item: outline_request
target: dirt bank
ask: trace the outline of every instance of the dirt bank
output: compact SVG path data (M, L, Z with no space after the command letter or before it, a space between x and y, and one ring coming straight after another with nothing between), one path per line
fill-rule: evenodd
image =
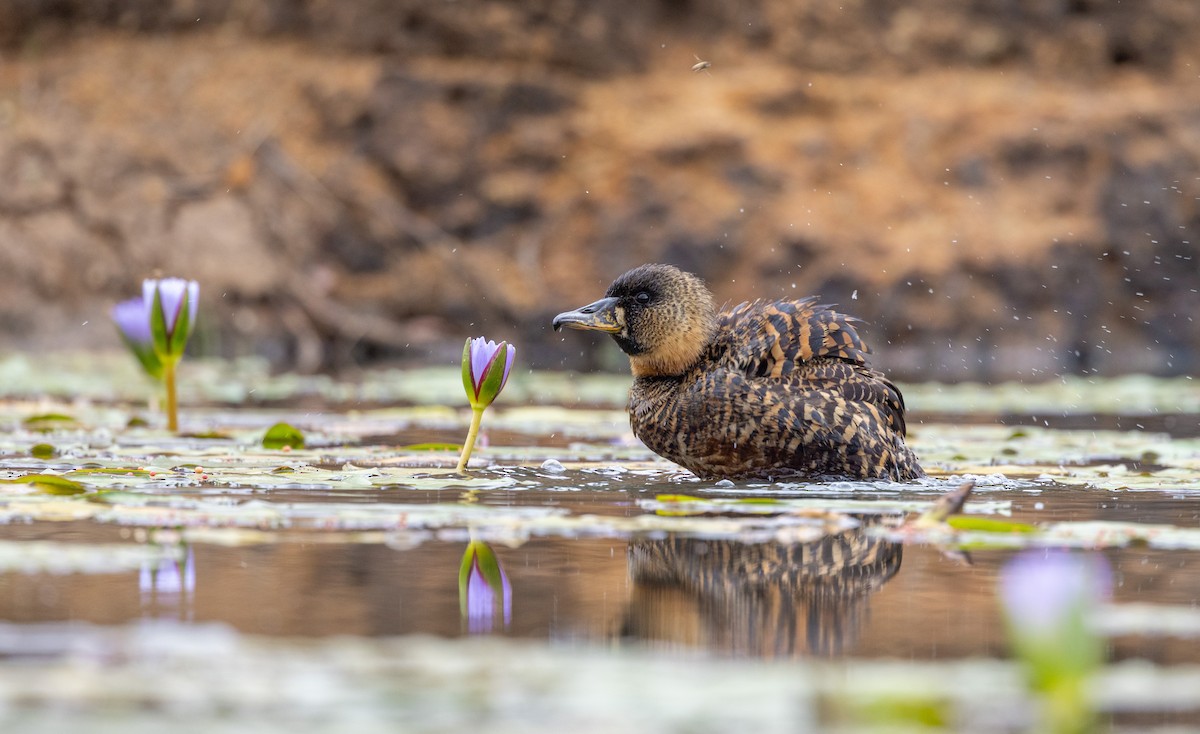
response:
M202 280L205 324L196 348L226 354L258 352L307 370L377 359L454 359L469 333L513 339L537 366L620 366L611 344L548 331L549 316L597 296L618 272L646 260L672 261L704 275L722 299L817 293L866 319L881 365L904 378L1036 377L1077 371L1187 373L1197 368L1200 211L1200 56L1185 41L1200 34L1200 8L1189 2L1143 2L1134 9L1089 2L965 3L951 12L934 3L752 3L735 12L717 3L475 3L283 2L28 2L0 9L0 264L10 276L0 300L0 340L9 348L41 349L112 343L105 309L156 269ZM693 73L697 57L713 65Z

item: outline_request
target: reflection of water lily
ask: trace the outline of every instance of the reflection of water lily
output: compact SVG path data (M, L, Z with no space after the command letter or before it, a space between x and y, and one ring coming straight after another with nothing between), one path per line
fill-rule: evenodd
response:
M119 303L112 308L111 316L122 338L147 373L156 380L161 380L163 370L162 363L156 353L148 315L148 310L142 297L136 297Z
M460 473L465 470L478 434L483 412L494 400L507 382L515 356L515 347L502 341L498 344L481 337L466 340L462 358L462 376L464 388L472 408L472 421L467 438L464 443L457 469Z
M1104 653L1102 641L1087 625L1088 610L1108 597L1111 585L1109 568L1101 556L1061 552L1029 551L1016 556L1002 571L999 588L1014 651L1024 664L1033 690L1041 697L1047 732L1082 732L1090 730L1092 722L1091 704L1087 696L1086 680L1103 663Z
M501 615L505 629L511 622L511 585L497 558L488 544L478 541L471 541L465 551L460 568L459 579L460 613L466 621L469 634L480 634L492 631L497 616Z
M182 606L190 612L190 601L194 594L196 582L193 549L189 546L182 558L162 559L155 564L143 563L139 573L139 591L143 608L178 609Z

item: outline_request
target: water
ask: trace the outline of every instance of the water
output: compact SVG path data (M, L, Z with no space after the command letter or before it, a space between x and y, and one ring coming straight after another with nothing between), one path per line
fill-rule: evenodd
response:
M629 539L605 537L533 538L517 547L493 546L512 587L511 623L495 623L497 634L552 644L567 641L713 653L721 656L767 658L800 656L929 659L1005 656L1003 628L995 597L996 572L1012 550L974 551L969 561L926 545L902 545L855 530L814 542L788 545L666 536ZM77 621L109 625L155 619L227 624L242 632L285 637L431 635L452 638L468 634L459 612L458 572L466 541L431 538L409 548L382 543L293 541L234 547L189 543L181 559L146 563L135 569L103 574L6 573L0 576L0 619L11 622ZM1197 521L1196 501L1152 494L1118 502L1082 488L1059 488L1032 496L1025 490L989 491L988 500L1012 500L1012 519L1029 522L1087 519L1149 523ZM1105 550L1115 574L1115 601L1200 607L1200 552L1131 547ZM485 494L483 503L497 507L555 507L576 515L644 515L635 500L678 488L653 478L602 491L501 490ZM130 543L131 528L86 522L36 522L3 527L4 540L67 543ZM1200 662L1197 645L1116 645L1117 658L1135 655L1159 663ZM356 493L355 503L445 502L457 499L462 491L379 490ZM271 501L345 501L337 492L279 490ZM573 471L564 483L596 478Z
M83 494L57 496L28 484L0 484L0 726L12 731L289 731L393 730L602 731L784 731L842 725L885 701L919 707L931 695L963 731L1012 731L1029 727L1033 709L1010 655L996 597L998 571L1022 546L1096 546L1113 571L1113 601L1094 615L1108 642L1108 664L1099 679L1105 721L1128 727L1200 723L1200 440L1182 415L1147 432L1107 415L1075 416L1064 426L982 415L913 417L913 442L932 478L912 484L720 485L679 472L630 440L619 409L500 408L485 418L487 445L469 479L453 476L454 452L403 449L408 444L461 440L462 411L424 408L340 411L191 409L184 420L201 436L174 438L154 429L127 429L128 408L70 404L77 425L43 434L22 425L22 417L47 407L11 404L0 444L0 477L56 473L82 483ZM964 552L954 539L899 528L967 476L976 480L971 515L1034 524L1038 535L999 534ZM509 601L464 614L459 572L471 540L487 542L504 573ZM256 447L263 428L283 418L307 431L311 449L281 453ZM54 446L51 459L30 456L36 442ZM1123 522L1143 533L1132 543L1119 539ZM661 499L683 494L709 504ZM783 498L779 505L748 504L762 498Z

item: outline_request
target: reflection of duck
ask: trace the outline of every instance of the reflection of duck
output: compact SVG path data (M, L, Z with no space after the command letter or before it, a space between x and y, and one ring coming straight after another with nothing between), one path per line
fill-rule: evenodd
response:
M621 631L624 637L689 644L735 655L786 657L804 653L825 656L839 653L854 640L866 616L868 598L898 572L902 557L901 545L868 535L861 527L807 543L791 544L720 541L673 537L663 540L634 541L629 548L630 574L634 587ZM878 522L870 518L859 518L865 523Z
M635 380L629 402L632 431L652 450L703 477L778 477L790 474L902 480L922 476L915 456L905 444L905 408L901 392L886 378L866 365L867 348L853 326L854 320L810 299L746 303L717 314L710 292L699 278L668 265L645 265L619 276L601 300L555 317L552 326L608 331L629 356Z

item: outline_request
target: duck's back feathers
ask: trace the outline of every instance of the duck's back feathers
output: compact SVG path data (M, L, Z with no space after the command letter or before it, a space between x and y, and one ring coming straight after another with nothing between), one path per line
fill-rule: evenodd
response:
M869 348L859 336L853 324L858 320L835 311L831 306L817 304L815 296L806 299L768 302L759 301L743 303L720 314L718 318L720 340L731 346L735 355L745 362L739 366L752 376L778 378L787 376L795 369L818 358L829 358L865 365Z
M759 301L743 303L719 315L719 343L730 363L748 377L784 380L799 388L820 389L839 395L847 401L869 403L881 410L890 428L905 434L905 406L900 391L880 373L867 367L868 346L859 335L855 326L860 320L836 311L832 306L818 304L815 296L803 299L768 302Z
M798 374L783 379L757 378L729 369L714 367L680 383L667 380L638 380L631 391L630 416L634 433L653 450L703 477L784 478L790 476L908 479L921 475L915 458L908 449L888 404L886 388L877 387L868 369L825 384L805 380ZM854 398L857 394L868 395L870 399Z
M850 403L863 403L872 405L879 410L889 429L897 431L901 436L906 435L905 406L903 396L898 388L882 374L863 365L848 364L844 362L825 359L820 359L803 365L796 371L793 379L811 389L825 390Z

